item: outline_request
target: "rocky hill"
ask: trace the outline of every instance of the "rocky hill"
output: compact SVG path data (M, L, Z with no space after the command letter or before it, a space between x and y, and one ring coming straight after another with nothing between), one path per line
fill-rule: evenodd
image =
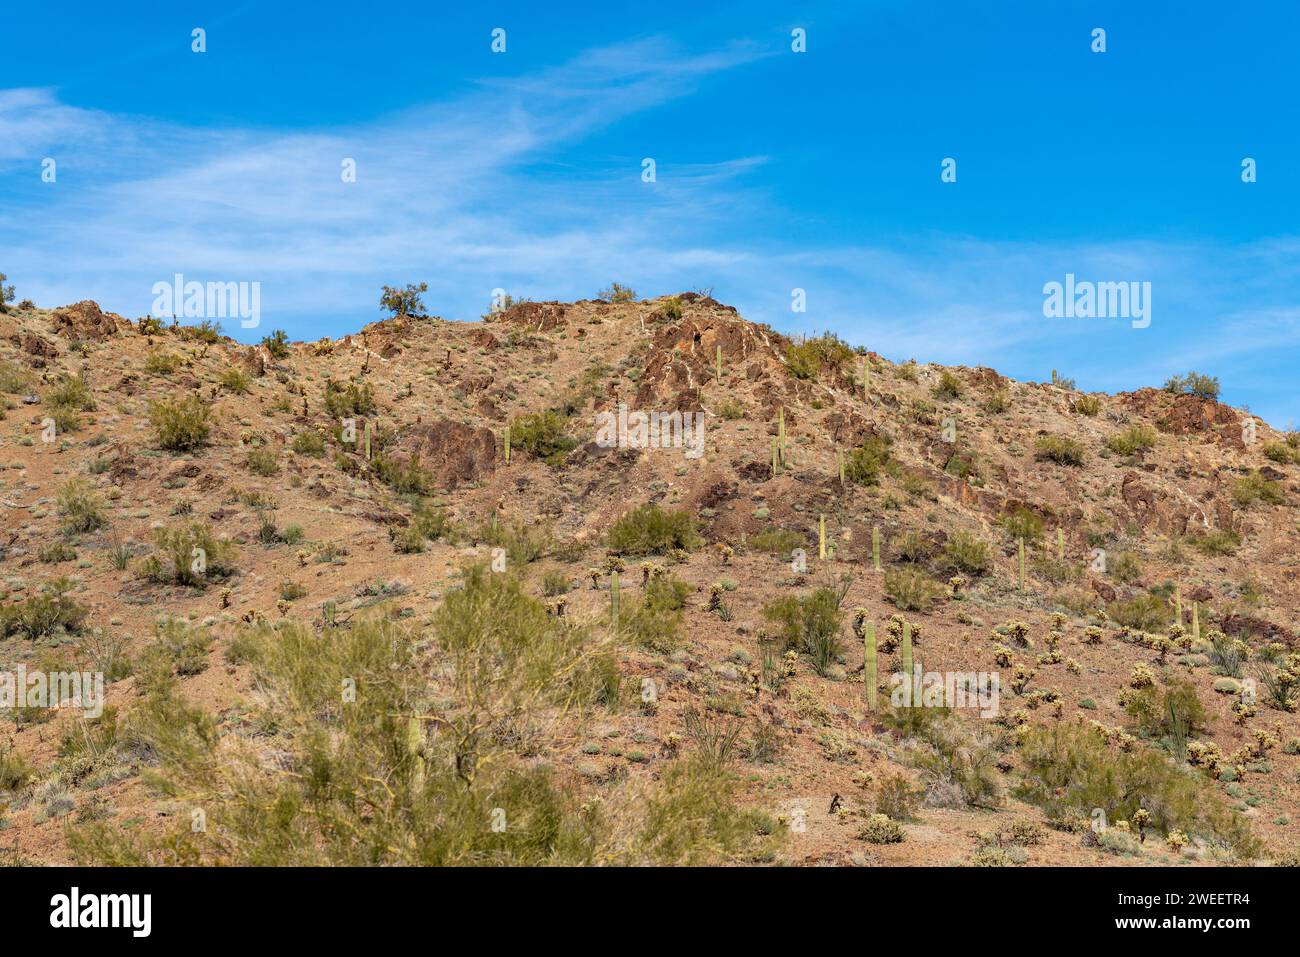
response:
M125 320L92 303L0 314L0 671L104 673L104 712L25 705L0 712L0 846L9 862L446 863L505 861L854 864L1093 864L1294 862L1300 793L1297 518L1300 441L1190 388L1085 395L1068 384L1014 382L991 370L891 362L830 336L794 341L705 296L687 293L647 301L518 302L476 324L400 316L336 341L236 343L214 329ZM890 679L907 658L950 691L909 707ZM976 709L952 698L952 675L997 675L999 694ZM663 418L658 441L637 431L637 411ZM870 705L867 642L875 642L876 702Z

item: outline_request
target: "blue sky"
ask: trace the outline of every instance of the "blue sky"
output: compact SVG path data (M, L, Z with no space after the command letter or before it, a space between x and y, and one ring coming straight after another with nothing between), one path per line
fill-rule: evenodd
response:
M262 328L226 330L246 341L283 327L296 339L343 334L377 318L380 284L428 281L428 309L447 318L477 318L497 287L534 299L588 298L615 279L651 296L699 287L786 332L830 330L892 358L992 366L1017 378L1044 379L1054 367L1089 390L1133 389L1193 368L1221 376L1225 397L1281 427L1300 419L1294 377L1300 334L1300 134L1295 115L1300 17L1291 4L959 2L553 4L135 2L129 17L103 3L11 4L4 15L0 81L0 271L42 306L89 298L133 318L151 310L153 283L171 278L262 283ZM1044 319L1042 286L1069 273L1081 280L1151 282L1152 325L1136 330L1124 319ZM207 53L190 52L193 28L207 30ZM1256 159L1258 182L1241 182L1242 158ZM807 312L791 312L791 289L806 289ZM940 162L956 159L957 182L941 183ZM357 182L340 181L343 158L357 160ZM807 30L807 53L791 51L793 28ZM506 53L491 52L491 30L506 29ZM57 160L57 182L41 182L41 161ZM657 182L641 182L643 158L656 160ZM1095 27L1106 29L1106 53L1090 51Z

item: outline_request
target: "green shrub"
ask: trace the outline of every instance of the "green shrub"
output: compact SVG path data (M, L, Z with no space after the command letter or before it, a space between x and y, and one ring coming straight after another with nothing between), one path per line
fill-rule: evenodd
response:
M261 344L274 359L279 360L287 358L290 354L288 335L282 330L274 330L271 335L263 338Z
M252 473L260 476L267 477L277 474L279 470L278 458L274 450L267 446L263 445L250 449L246 456L245 467Z
M999 517L998 522L1010 539L1014 540L1024 539L1027 544L1032 544L1040 540L1043 534L1044 526L1043 519L1033 511L1023 506L1019 506L1014 511L1006 513Z
M60 383L48 392L46 396L47 401L53 405L83 411L92 411L96 408L96 404L88 384L83 375L64 377Z
M853 349L832 333L828 332L821 336L804 340L801 344L788 344L786 352L786 363L791 374L800 379L813 379L825 368L837 373L855 354Z
M1100 413L1102 406L1101 400L1097 396L1085 395L1075 400L1071 408L1074 413L1090 417L1094 417Z
M1063 436L1043 436L1035 441L1036 459L1052 461L1057 464L1077 467L1083 464L1085 456L1083 446L1076 440Z
M223 387L232 393L241 395L248 392L251 381L250 375L242 367L231 365L221 374L220 381Z
M945 568L974 576L981 576L988 573L992 564L992 558L988 544L977 535L959 530L950 536L944 546L942 556Z
M1126 551L1113 556L1107 567L1111 577L1123 583L1130 584L1138 580L1142 574L1142 564L1139 556L1132 552Z
M0 393L14 394L25 393L30 390L32 383L31 373L12 362L0 360Z
M844 464L845 476L847 480L861 485L872 486L879 484L880 473L890 466L890 440L882 436L870 436L857 448L853 450L846 456Z
M901 825L884 814L877 813L871 815L857 833L859 838L869 843L876 844L889 844L902 842L905 835Z
M1140 424L1135 424L1122 432L1111 435L1106 440L1106 448L1117 454L1128 456L1147 451L1155 447L1157 443L1157 435L1154 429Z
M749 538L748 543L749 547L755 550L776 555L789 556L796 549L803 547L807 544L805 536L790 530L771 527Z
M780 635L787 649L794 649L809 656L818 674L825 675L830 668L838 663L842 650L840 633L843 621L842 604L848 585L837 587L822 586L803 596L784 596L764 607L763 615L780 627Z
M1259 855L1260 845L1242 816L1224 805L1210 785L1194 772L1176 767L1167 758L1147 747L1136 747L1128 751L1109 746L1095 728L1061 722L1033 726L1021 742L1020 755L1025 773L1019 796L1042 807L1053 820L1087 819L1099 807L1109 820L1130 820L1140 807L1148 810L1151 825L1163 833L1176 829L1202 839L1244 861Z
M323 456L325 451L325 439L320 433L313 430L300 432L296 435L292 444L292 448L295 453L319 458Z
M945 596L944 587L924 573L913 569L890 569L885 571L885 593L888 600L901 610L927 612Z
M358 384L352 381L344 385L327 378L323 388L323 400L327 411L331 417L337 419L372 414L376 409L372 386L368 383Z
M68 594L73 584L64 577L47 584L38 594L30 595L24 600L0 607L0 636L6 637L18 635L34 640L60 632L78 633L88 614L88 609L76 603Z
M944 369L934 390L936 398L952 400L958 398L962 395L964 390L961 381L950 371Z
M156 553L143 560L139 569L142 576L154 581L172 583L202 588L211 580L227 577L234 573L233 562L236 547L229 539L216 539L207 523L192 522L181 525L157 529L155 533Z
M637 507L626 513L617 521L608 534L608 546L611 551L621 554L635 555L664 554L674 549L692 550L701 544L701 538L696 530L694 520L686 510L667 511L652 502Z
M179 369L183 362L181 357L173 353L164 352L160 350L152 350L147 354L144 364L144 370L152 375L167 376Z
M1167 380L1164 386L1165 391L1177 394L1191 394L1205 399L1216 400L1220 393L1220 384L1217 377L1201 374L1193 371L1184 376L1173 375Z
M376 476L395 491L401 494L428 495L436 490L436 480L432 473L421 465L418 454L404 459L390 458L381 454L373 459L371 466Z
M1172 610L1164 600L1153 594L1141 594L1127 600L1118 600L1107 603L1107 614L1119 625L1139 631L1150 632L1162 631L1172 622L1173 616Z
M689 592L689 586L678 580L664 576L651 578L646 587L644 595L620 620L619 625L636 645L665 654L676 650L680 643L680 628L685 599Z
M1249 474L1236 480L1231 491L1233 500L1239 507L1248 508L1257 503L1276 505L1285 504L1285 493L1282 484L1267 478L1256 469Z
M203 444L210 434L209 407L197 396L191 395L182 400L168 400L152 402L149 408L149 417L160 446L166 450L179 451L192 449Z
M557 468L563 464L566 457L579 443L566 434L567 419L555 411L545 411L522 416L511 421L510 434L512 446L523 450Z
M63 484L56 493L56 507L61 520L61 528L68 533L91 533L107 524L103 502L90 483L84 479L73 477Z
M610 286L599 291L598 298L607 302L622 303L635 301L636 295L634 289L614 281Z
M1216 529L1191 537L1191 543L1197 550L1208 556L1225 556L1235 554L1241 543L1240 535L1233 529Z
M21 755L7 747L0 750L0 791L15 792L19 791L32 781L35 776L34 770L28 761Z
M220 323L210 320L203 320L196 326L182 325L176 331L180 339L184 341L196 341L208 344L216 344L221 338L222 328Z
M553 543L550 531L546 526L522 521L504 525L494 520L481 524L476 535L477 539L490 546L503 548L510 563L517 566L529 564L547 555Z

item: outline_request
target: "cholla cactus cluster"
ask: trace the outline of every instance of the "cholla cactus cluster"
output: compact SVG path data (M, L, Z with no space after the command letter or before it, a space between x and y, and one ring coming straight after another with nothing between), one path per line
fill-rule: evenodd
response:
M1149 668L1144 664L1138 663L1132 670L1129 681L1129 687L1138 690L1154 687L1155 683L1155 677Z
M994 652L994 661L997 666L1001 668L1008 668L1012 667L1013 661L1013 655L1012 650L1003 646L998 646Z
M708 610L714 612L718 611L722 605L722 599L724 592L723 584L717 583L710 585Z
M603 576L602 569L595 567L588 567L586 574L592 584L592 590L598 590L600 586L600 580Z
M620 574L626 570L626 563L620 556L613 554L608 554L603 563L603 567L606 574Z
M1089 645L1101 645L1103 637L1103 632L1101 628L1094 625L1090 625L1085 628L1083 634L1083 643Z
M1169 848L1176 853L1180 852L1188 845L1189 841L1187 834L1181 830L1173 829L1168 832L1165 839Z
M734 550L729 544L719 542L716 546L716 548L721 564L725 566L729 563L734 554Z
M869 817L858 833L859 838L873 844L882 844L899 843L903 841L904 835L901 825L884 814L876 813Z
M1216 779L1220 777L1224 756L1219 746L1212 742L1192 741L1187 742L1187 761L1190 766L1202 769L1211 777Z
M960 597L963 589L967 583L965 578L959 575L953 575L948 581L951 596L954 598Z
M1031 649L1033 645L1029 637L1030 627L1025 621L1016 620L1005 622L1001 630L1013 641L1026 649Z
M1017 665L1009 684L1015 694L1023 696L1029 683L1036 675L1036 671L1024 665Z

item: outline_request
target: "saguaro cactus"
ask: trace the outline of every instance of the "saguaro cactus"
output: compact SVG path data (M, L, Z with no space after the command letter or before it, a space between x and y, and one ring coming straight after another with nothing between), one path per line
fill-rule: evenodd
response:
M1057 555L1058 561L1064 561L1064 538L1063 529L1058 527L1056 531L1057 551Z
M872 536L872 546L873 566L875 571L881 571L881 559L880 555L881 543L881 536L879 527L873 527Z
M779 472L779 463L778 440L774 437L771 442L771 472L774 477Z
M722 373L722 350L720 344L715 347L715 380L718 385L721 385Z
M902 671L904 675L904 679L908 684L910 689L913 679L913 648L910 622L904 622L900 656ZM914 704L911 700L911 694L909 689L908 701Z
M371 437L372 431L371 422L367 420L364 426L364 445L365 459L371 460Z
M864 679L866 684L867 700L868 709L874 712L877 708L877 686L878 682L877 667L877 652L874 620L866 620L865 625L865 636L864 640L865 652Z
M1023 537L1018 540L1018 585L1022 591L1025 587L1025 546Z
M780 465L784 467L787 463L786 446L786 440L784 416L784 410L782 406L778 411L778 453Z
M826 531L825 514L819 514L819 559L824 561L827 557L826 540Z
M1174 601L1176 621L1180 626L1183 621L1183 613L1181 597L1181 587L1175 584L1174 593Z
M620 575L616 572L612 572L610 580L611 623L616 627L618 626L620 611Z
M510 465L511 455L511 428L507 424L504 429L504 461L506 465Z
M425 760L423 756L423 730L420 718L416 716L408 718L407 735L407 749L412 761L412 771L410 781L411 790L413 794L417 794L423 790L425 778Z

